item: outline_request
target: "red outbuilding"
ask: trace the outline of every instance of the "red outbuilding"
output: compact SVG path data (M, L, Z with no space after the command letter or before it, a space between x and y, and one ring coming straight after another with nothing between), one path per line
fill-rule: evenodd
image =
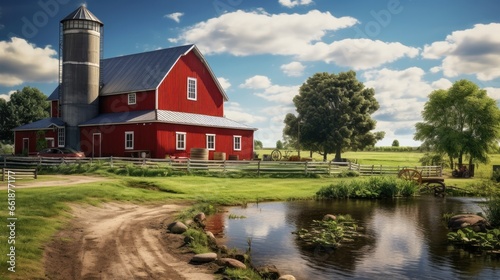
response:
M15 128L15 152L31 154L36 152L37 137L45 137L48 146L61 147L67 146L82 151L89 157L124 156L148 156L156 158L175 157L190 157L193 149L200 148L208 152L209 159L213 159L215 153L236 159L251 159L253 155L253 136L256 129L224 117L224 103L228 98L206 60L195 45L189 45L105 59L100 58L102 22L83 6L62 20L62 54L61 58L62 72L59 85L49 97L51 104L51 117Z

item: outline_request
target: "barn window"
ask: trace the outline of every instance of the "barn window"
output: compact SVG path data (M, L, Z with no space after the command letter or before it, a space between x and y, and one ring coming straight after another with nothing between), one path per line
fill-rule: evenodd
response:
M188 90L187 95L188 100L197 100L197 80L194 78L188 78L187 85Z
M47 144L47 148L52 148L56 147L54 145L54 138L50 138L52 137L48 138L45 138Z
M184 132L176 132L176 149L179 150L186 150L186 133Z
M206 134L206 148L209 150L215 150L215 134Z
M65 128L63 127L59 128L58 129L58 147L65 147Z
M241 136L233 136L233 149L236 151L241 151Z
M128 105L132 105L136 104L136 93L129 93L128 96Z
M133 149L134 147L134 132L125 132L125 149L128 150Z

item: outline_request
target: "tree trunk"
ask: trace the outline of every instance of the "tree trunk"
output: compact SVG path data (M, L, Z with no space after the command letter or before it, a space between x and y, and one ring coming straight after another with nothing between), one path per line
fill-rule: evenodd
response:
M341 160L341 150L343 150L339 147L340 148L336 148L335 158L334 161L337 162L341 162L342 158Z
M454 169L454 165L453 158L452 156L449 156L450 164L450 168L453 170Z

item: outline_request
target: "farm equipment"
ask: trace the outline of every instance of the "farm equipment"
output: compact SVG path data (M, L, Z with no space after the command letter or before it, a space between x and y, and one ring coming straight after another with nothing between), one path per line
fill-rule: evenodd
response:
M399 178L415 182L421 187L421 191L427 190L434 191L434 196L444 196L446 191L446 186L444 182L444 178L441 176L432 177L430 176L422 176L422 173L416 169L404 168L398 174Z

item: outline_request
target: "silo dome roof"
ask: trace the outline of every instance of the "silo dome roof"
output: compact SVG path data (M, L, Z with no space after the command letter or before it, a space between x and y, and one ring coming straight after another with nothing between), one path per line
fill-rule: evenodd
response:
M97 22L101 24L102 25L103 23L93 14L84 6L82 5L76 10L71 13L62 20L60 21L62 22L70 20L85 20Z

